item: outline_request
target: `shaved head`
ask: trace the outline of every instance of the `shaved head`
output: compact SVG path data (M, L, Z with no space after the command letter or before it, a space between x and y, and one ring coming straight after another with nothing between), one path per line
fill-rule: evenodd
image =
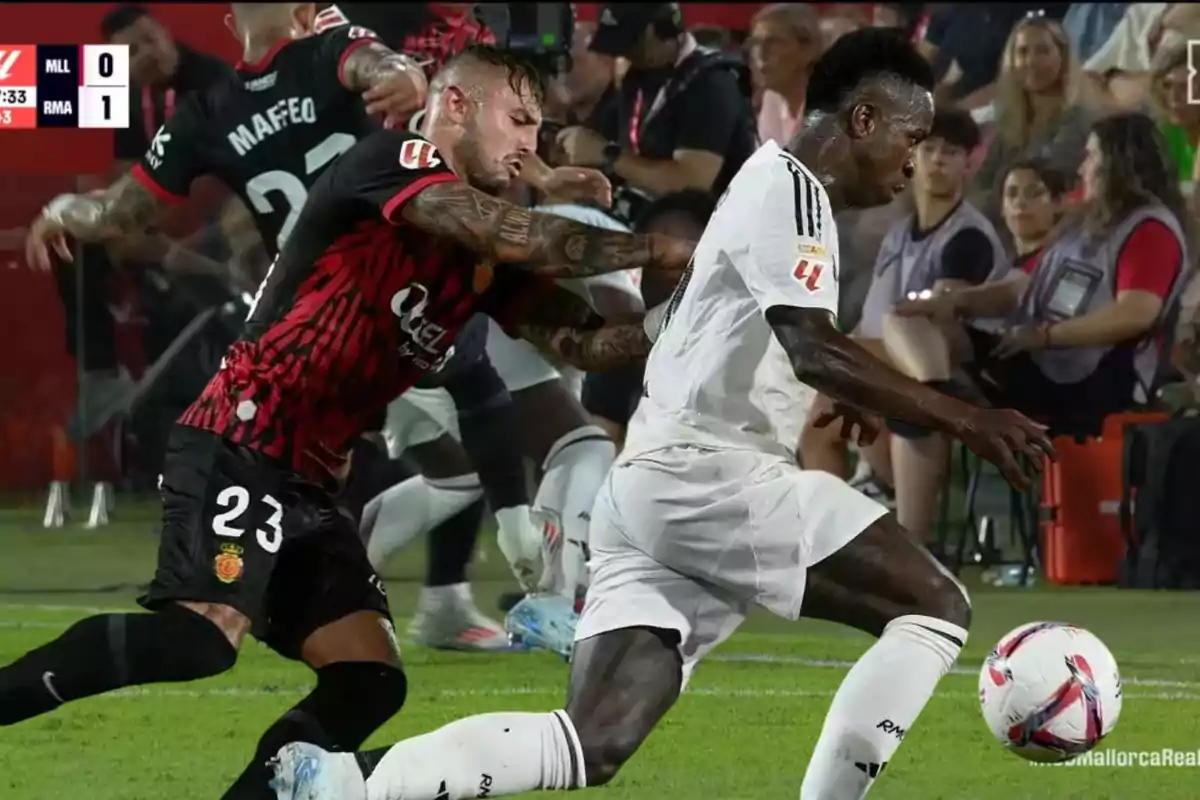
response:
M456 172L474 187L497 195L503 193L520 171L524 158L535 150L546 90L545 79L534 64L517 54L488 45L474 45L448 61L434 77L430 84L426 108L425 133L442 152L450 152Z

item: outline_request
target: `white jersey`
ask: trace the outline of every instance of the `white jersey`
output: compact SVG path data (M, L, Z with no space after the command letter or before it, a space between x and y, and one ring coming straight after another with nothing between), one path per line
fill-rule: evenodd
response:
M838 238L828 196L815 176L795 158L769 141L745 163L730 185L700 239L691 264L666 309L645 370L645 395L630 425L622 458L630 458L666 446L685 445L749 449L782 454L793 460L814 390L797 380L789 359L764 317L771 306L815 307L836 315L838 303Z
M635 305L641 307L640 282L640 268L582 278L559 279L559 285L578 295L594 308L595 304L591 290L598 287L625 292L636 299ZM598 228L628 233L630 229L603 211L588 206L576 204L553 204L535 207L534 211L558 216Z

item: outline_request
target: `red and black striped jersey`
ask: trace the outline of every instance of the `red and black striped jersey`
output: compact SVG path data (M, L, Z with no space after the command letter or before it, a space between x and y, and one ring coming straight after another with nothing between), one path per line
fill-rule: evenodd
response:
M378 131L359 142L327 169L314 186L292 234L270 270L254 302L243 339L231 347L216 375L179 423L208 430L282 461L304 476L320 479L339 472L349 445L379 418L387 404L450 356L456 334L477 311L490 314L502 323L524 281L520 272L506 271L496 275L470 250L408 224L400 214L406 203L433 184L458 180L430 141L404 131Z

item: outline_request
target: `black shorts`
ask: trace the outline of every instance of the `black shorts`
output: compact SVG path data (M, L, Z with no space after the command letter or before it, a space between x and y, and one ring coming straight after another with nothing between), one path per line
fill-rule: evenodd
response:
M169 438L160 487L163 505L163 521L156 574L149 590L138 602L152 610L173 601L186 600L232 606L251 620L253 635L285 657L299 659L301 645L313 631L357 611L374 611L391 620L382 583L371 566L353 520L324 489L293 474L272 459L202 430L176 425Z
M584 378L581 399L583 407L591 414L621 425L627 425L642 395L644 378L645 361L638 361L619 368L602 372L587 373Z
M1021 353L1006 359L993 358L989 355L999 341L999 336L967 327L975 358L966 367L979 389L993 406L1016 409L1031 418L1063 432L1098 433L1105 416L1132 409L1135 380L1131 351L1126 348L1115 348L1101 360L1094 372L1085 380L1070 384L1056 383L1048 378L1028 353Z

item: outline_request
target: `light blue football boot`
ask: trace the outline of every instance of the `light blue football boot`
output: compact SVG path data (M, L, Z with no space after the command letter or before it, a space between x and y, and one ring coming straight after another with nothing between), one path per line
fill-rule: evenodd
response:
M507 614L505 625L510 641L514 646L529 649L544 649L556 653L569 662L573 648L575 631L579 618L573 602L559 594L528 595L515 605Z

